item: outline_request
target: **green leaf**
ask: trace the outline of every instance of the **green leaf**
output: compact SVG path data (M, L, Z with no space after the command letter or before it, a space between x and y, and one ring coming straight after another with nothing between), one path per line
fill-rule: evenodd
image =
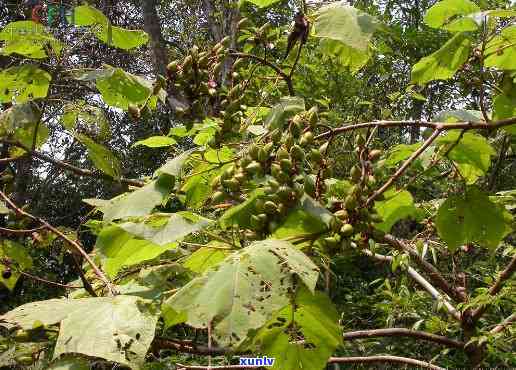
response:
M170 137L166 136L153 136L146 139L138 141L134 144L133 143L133 147L139 146L141 145L152 148L167 147L171 146L176 144L178 142L176 140Z
M264 124L269 130L273 130L278 128L282 128L286 119L295 114L305 110L305 106L304 99L299 97L282 97L279 103L275 105L267 116L265 120Z
M353 48L339 41L330 39L322 39L320 42L319 47L322 54L327 56L330 61L336 61L341 64L341 65L350 69L351 73L355 73L363 67L373 55L370 48L365 51Z
M483 123L484 121L483 117L481 112L476 110L469 110L460 109L456 110L449 110L441 112L436 116L434 117L433 122L446 122L450 123L457 122L466 122Z
M412 154L414 152L421 146L421 143L414 143L416 144L409 145L405 144L401 144L397 145L390 149L384 164L388 167L392 167L405 160L409 158Z
M245 0L259 7L260 8L264 8L274 4L280 1L281 0Z
M338 324L339 316L335 307L329 298L321 292L311 293L304 287L298 290L295 302L295 308L290 305L285 308L272 320L260 330L254 340L261 350L269 356L276 358L272 370L290 370L307 369L320 370L325 369L328 359L334 352L336 348L342 344L342 331Z
M152 83L144 79L126 72L119 68L109 68L102 74L96 76L96 86L102 95L102 98L106 104L115 107L120 108L127 111L129 104L138 105L143 105L152 94Z
M7 259L11 260L11 276L6 279L2 275L9 267L2 263L0 263L0 283L4 285L8 289L12 291L21 275L18 271L21 270L23 271L32 268L32 259L26 250L22 245L10 240L0 240L0 260Z
M177 248L177 243L173 242L165 245L158 245L146 240L138 239L118 226L108 226L102 230L97 239L96 246L97 252L101 259L104 270L110 277L114 277L122 268L134 265L146 261L151 260L168 251Z
M412 69L411 79L413 83L425 84L425 83L436 80L447 80L454 76L456 72L466 61L469 55L471 47L471 40L463 33L458 33L450 39L438 50L432 54L421 59Z
M496 248L508 231L507 225L510 225L510 218L508 221L504 216L504 211L502 207L496 204L491 202L488 196L475 187L467 189L464 195L457 195L449 197L439 208L436 219L436 224L439 235L447 244L450 250L454 251L462 245L469 243L475 243L493 250Z
M514 25L502 29L501 33L490 40L487 44L485 50L485 61L484 63L486 67L494 67L505 70L512 70L516 69L516 26Z
M94 32L98 39L107 44L113 46L126 50L127 50L141 46L148 42L148 35L143 30L128 30L112 25L107 17L100 11L88 5L83 5L74 8L74 23L79 26L98 26L94 28Z
M30 64L25 64L20 66L8 68L0 72L0 102L9 103L13 101L18 103L22 103L33 100L46 97L48 92L50 82L52 78L50 74L34 65Z
M493 100L493 120L497 121L498 120L506 119L516 117L516 85L515 87L506 91L495 96ZM516 124L504 127L504 130L513 135L516 135Z
M177 177L181 174L181 170L184 164L191 154L198 150L194 148L184 152L178 156L173 158L169 160L162 166L157 170L155 172L154 176L164 174L171 176Z
M98 107L87 104L84 100L81 100L64 105L64 112L61 121L64 127L73 132L77 131L86 130L93 133L93 135L101 140L105 140L109 138L111 134L110 131L110 125L102 109Z
M193 253L184 261L183 266L194 272L198 273L202 273L224 260L230 252L229 250L220 249L225 245L221 245L222 243L216 241L212 241L206 246L198 249Z
M409 192L404 190L399 192L393 189L385 192L385 200L375 202L375 208L384 221L376 225L376 228L388 233L394 224L400 220L411 216L415 216L417 211L414 205L413 197Z
M103 172L115 179L119 179L121 174L121 166L120 161L116 157L109 149L102 145L94 142L91 138L83 134L76 134L75 136L81 143L87 147L88 151L88 156L95 166Z
M139 189L127 194L115 198L110 201L108 205L103 206L101 210L104 214L104 221L110 221L135 216L144 216L150 213L156 206L160 204L171 191L173 184L169 178L170 176L165 175Z
M184 203L191 208L199 208L203 206L208 198L209 199L212 193L212 188L211 183L214 178L224 172L232 164L228 164L221 167L217 165L211 165L203 162L192 170L192 174L198 174L194 176L190 176L181 189L186 195Z
M219 222L222 229L226 229L231 227L237 225L241 228L250 228L250 219L252 215L256 213L255 210L256 201L265 195L263 189L256 189L248 195L247 200L240 204L230 208L220 217Z
M301 208L295 208L290 211L281 225L276 229L272 235L274 238L281 239L290 237L321 233L327 229L326 225L318 218Z
M194 214L190 212L184 211L168 215L162 214L148 218L143 222L127 222L119 224L119 227L137 237L151 242L161 246L179 240L185 236L198 231L208 226L211 220Z
M441 28L452 32L475 31L478 27L478 25L472 17L463 17L466 15L478 12L480 12L480 8L474 3L468 0L445 0L438 2L429 9L426 14L424 20L427 25L434 28Z
M225 260L208 270L201 276L194 279L164 303L178 313L186 312L188 318L186 322L191 326L198 328L205 328L211 323L215 339L222 345L237 346L244 341L249 331L260 327L271 318L272 314L288 304L288 296L293 287L293 277L297 276L313 293L318 276L318 270L309 258L289 243L277 240L266 240L257 242L230 255Z
M50 45L54 53L59 56L62 46L60 42L54 38L52 34L47 31L44 26L30 20L28 21L18 21L7 24L0 33L0 41L4 41L4 47L0 50L0 54L6 55L17 54L25 57L37 59L43 59L47 57L47 45Z
M76 299L57 299L28 303L17 308L0 317L0 321L4 321L9 326L18 326L25 330L31 329L37 325L47 325L60 324L59 334L54 351L54 359L65 353L78 353L93 357L97 357L129 366L136 369L143 364L147 352L154 337L157 316L148 302L133 296L119 295L115 297L107 297Z
M380 27L380 23L373 17L366 13L343 2L336 2L321 7L317 12L315 17L314 32L314 36L316 37L338 41L347 46L353 49L361 51L364 53L368 51L370 40L375 31Z
M32 129L40 119L41 113L34 104L26 103L28 104L17 104L6 110L0 113L0 132L2 135L13 134L18 128L28 129Z
M461 174L466 180L467 184L473 184L480 176L484 176L488 171L491 164L491 156L497 154L495 150L483 136L470 132L464 133L461 138L461 130L451 130L443 137L439 138L435 143L445 145L445 149L453 145L455 146L447 156L456 163Z

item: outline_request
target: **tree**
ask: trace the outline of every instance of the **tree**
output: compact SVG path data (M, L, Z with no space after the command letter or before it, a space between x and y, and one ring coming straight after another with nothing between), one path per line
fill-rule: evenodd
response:
M0 34L3 43L0 85L2 159L0 281L10 292L3 307L0 366L84 367L117 364L131 368L228 369L254 364L255 356L274 360L272 369L322 369L332 364L393 364L434 369L462 366L514 366L514 237L515 181L513 176L516 123L516 105L514 97L515 11L505 4L477 4L467 0L443 0L432 5L417 1L410 9L405 2L307 3L249 0L245 2L123 2L69 7L67 21L52 28L27 20L17 20L12 8ZM299 42L285 59L290 19L301 10L311 26L307 43Z

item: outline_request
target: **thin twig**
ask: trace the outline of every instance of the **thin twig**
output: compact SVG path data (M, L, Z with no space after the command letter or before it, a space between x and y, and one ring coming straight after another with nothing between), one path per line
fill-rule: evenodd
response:
M0 227L0 234L4 233L5 234L30 234L34 232L36 232L40 230L46 229L46 227L45 226L41 226L36 228L30 229L12 229Z
M381 355L376 356L360 357L330 357L327 363L341 364L364 363L389 363L409 365L417 366L418 368L422 368L434 370L445 370L444 368L422 361L410 358L395 356Z
M53 285L65 288L72 289L80 289L83 287L59 283L48 280L31 274L23 271L18 271L20 274L34 280L45 283L46 284Z
M422 331L411 330L406 328L387 328L385 329L381 329L363 330L344 333L343 336L344 340L348 340L363 339L375 337L411 337L436 343L455 348L464 348L465 343L460 341L454 340L446 337L433 334Z
M43 225L47 229L59 237L64 240L85 258L85 259L92 268L94 272L99 278L106 286L111 294L113 295L117 294L115 289L109 280L106 276L95 263L91 258L85 251L78 242L71 239L62 232L50 224L46 221L27 212L15 205L7 195L2 191L0 191L0 197L18 214L22 216L26 217Z

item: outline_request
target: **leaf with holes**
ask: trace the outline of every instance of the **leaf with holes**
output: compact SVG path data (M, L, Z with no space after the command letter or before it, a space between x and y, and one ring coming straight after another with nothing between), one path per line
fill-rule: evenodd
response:
M511 230L510 224L512 220L512 216L507 217L504 213L504 209L500 206L492 202L487 195L483 193L476 187L471 187L462 195L457 195L449 197L439 208L436 219L436 224L439 235L447 244L450 250L454 251L460 246L469 243L477 243L482 246L494 250L498 245L506 234Z
M19 271L24 271L32 268L33 264L32 259L24 247L24 246L13 241L7 240L2 240L0 243L0 261L6 260L10 261L10 264L0 263L0 284L3 284L8 290L13 290L17 282L21 275ZM11 272L9 274L5 272Z
M9 103L13 101L18 103L22 103L40 98L46 97L48 92L50 82L52 78L50 74L34 65L30 64L26 64L20 66L8 68L0 72L0 102Z
M54 53L59 56L62 49L62 45L52 34L48 32L42 24L36 23L30 20L25 21L18 21L7 24L0 33L0 41L4 41L3 47L0 51L0 54L7 55L17 54L28 58L39 59L43 59L47 57L50 50ZM47 45L51 46L48 49Z
M91 138L83 134L76 134L75 136L88 150L88 156L95 166L103 172L115 179L119 179L121 172L121 166L120 161L116 157L109 149L102 145L94 142Z
M473 2L468 0L444 0L438 2L429 9L426 14L424 20L427 25L434 28L441 28L453 32L475 31L478 27L478 24L473 17L468 17L468 15L480 12L480 8Z
M215 339L222 345L237 346L244 341L249 331L260 327L271 318L272 314L288 304L289 294L294 288L294 276L298 277L313 293L318 277L318 269L309 258L288 242L270 239L253 243L249 246L232 254L221 262L190 282L163 304L178 313L186 312L188 325L198 328L206 328L211 322Z
M339 315L331 300L324 294L320 292L311 293L305 288L301 287L297 293L295 301L295 308L290 305L284 308L274 319L269 321L257 334L253 341L260 351L275 359L272 370L292 370L305 369L318 370L326 368L326 364L328 359L342 342L341 328L338 323Z

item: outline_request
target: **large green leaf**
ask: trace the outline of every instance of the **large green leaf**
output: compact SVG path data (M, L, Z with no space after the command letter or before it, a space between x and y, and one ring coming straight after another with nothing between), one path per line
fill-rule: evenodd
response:
M220 226L224 229L237 225L241 228L250 228L250 219L252 215L256 213L255 205L258 199L263 197L265 193L263 189L257 189L250 193L246 201L238 205L234 206L230 208L221 216L219 220Z
M93 357L97 357L127 365L133 368L139 368L143 363L148 349L154 337L157 316L149 303L136 297L120 295L115 297L108 297L77 299L55 299L25 304L0 317L0 321L9 326L16 326L26 330L43 325L61 324L54 352L54 359L65 353L78 353Z
M516 69L516 26L512 25L503 29L500 34L494 37L487 43L485 51L486 58L484 62L487 67L494 67L506 70L512 70Z
M343 1L322 6L317 12L314 27L314 36L317 37L338 41L349 47L360 51L364 53L368 52L369 45L371 38L375 31L379 28L380 24L375 18L360 10L348 5Z
M102 145L94 142L91 138L83 134L76 134L75 136L81 143L87 147L88 151L88 156L95 166L103 172L115 179L119 179L121 172L121 165L118 159L109 149Z
M47 46L49 44L55 54L59 55L62 48L61 43L40 24L30 21L18 21L7 24L0 33L0 40L5 42L3 47L0 51L0 54L6 55L17 54L25 57L37 59L42 59L47 57Z
M319 47L323 55L327 56L332 61L336 61L342 65L349 68L352 73L356 72L362 68L368 61L372 55L370 48L365 51L353 48L339 41L330 39L322 39L319 44Z
M225 246L221 243L216 241L212 241L206 246L200 248L193 253L184 261L183 266L194 272L198 273L202 273L210 268L223 261L228 255L230 253L230 249L221 249Z
M506 119L516 117L516 86L514 88L495 96L493 100L493 120L499 120ZM507 126L503 129L516 136L516 124L513 125Z
M192 153L198 150L194 148L186 151L179 155L169 160L162 166L157 170L155 171L155 175L166 174L171 176L178 177L180 174L183 166Z
M502 207L492 202L487 195L483 193L476 187L472 187L466 191L464 195L457 195L449 197L439 208L436 219L436 224L439 235L447 244L449 249L452 251L456 250L459 246L469 243L476 243L484 247L495 249L510 229L506 226L510 225L511 217L506 217Z
M281 0L244 0L251 3L259 7L260 8L264 8L274 4L280 1Z
M342 334L338 323L339 317L337 310L329 298L321 292L311 293L306 288L300 288L295 299L295 308L290 305L285 308L272 320L260 330L254 340L260 350L275 359L272 370L294 370L303 369L318 370L325 369L328 358L332 355L337 347L342 344Z
M64 112L61 118L61 122L65 128L73 132L82 131L91 132L96 137L102 140L108 139L111 135L109 123L102 109L98 107L87 104L84 100L80 100L68 104L64 106Z
M484 121L483 116L481 112L477 110L472 110L459 109L455 110L449 110L443 111L434 117L433 122L466 122L483 123Z
M412 82L422 84L435 80L446 80L454 76L455 72L467 61L471 47L471 40L467 37L465 33L458 33L449 40L438 50L432 54L421 59L417 64L413 66L411 77Z
M278 128L283 128L284 120L293 115L300 112L305 110L305 103L303 98L297 97L282 97L279 103L275 105L267 116L265 120L264 125L271 130Z
M276 240L263 240L230 255L223 261L190 282L163 304L179 313L186 312L188 325L198 328L205 328L211 323L215 338L221 345L238 345L243 342L250 330L259 328L269 320L275 312L289 303L289 293L293 288L295 275L313 292L318 278L318 270L308 257L287 242Z
M391 189L384 194L386 200L375 202L375 209L384 221L376 225L377 228L383 231L388 232L397 221L415 215L417 211L415 207L412 195L407 191L398 191Z
M203 206L207 199L209 199L213 192L211 184L212 180L217 176L223 173L226 169L233 165L229 164L222 166L206 163L202 163L191 171L192 173L197 175L190 176L181 189L186 194L185 201L186 205L192 208L199 208Z
M434 28L441 28L452 32L475 31L478 27L478 26L473 17L465 17L466 15L478 12L480 12L480 8L474 3L468 0L445 0L438 2L429 9L426 14L424 20L427 25Z
M180 239L187 235L205 228L212 221L206 218L194 214L190 212L184 211L168 215L160 214L149 218L142 222L126 222L119 224L119 227L137 237L159 245L164 245Z
M23 103L32 100L46 97L48 92L50 82L52 78L50 74L34 65L30 64L25 64L20 66L8 68L0 72L0 101L5 103L14 101L18 103Z
M32 259L25 248L22 245L10 240L0 240L0 260L7 259L11 261L11 266L9 267L2 263L0 263L0 283L10 290L13 290L17 282L21 275L18 271L21 270L26 270L32 268ZM11 269L11 275L9 278L5 278L3 274L7 269Z
M96 249L101 259L104 271L113 278L123 267L131 266L146 261L151 260L168 251L177 248L177 243L173 242L162 245L155 244L147 240L135 238L135 236L127 232L119 226L108 226L102 230L98 236L96 244Z
M405 144L401 144L397 145L390 149L384 164L389 167L392 167L396 165L400 162L405 160L409 158L412 153L418 149L421 145L421 143L410 144L412 145Z
M147 138L143 140L138 141L132 145L134 146L132 147L141 146L145 146L151 148L156 148L167 147L177 144L176 140L171 137L167 136L153 136Z
M109 201L110 202L100 208L104 215L104 221L110 221L135 216L144 216L149 214L157 205L161 204L167 195L171 192L174 179L167 175L161 175L158 179L151 182L143 187L132 192L115 198Z
M450 130L445 136L438 139L437 144L444 144L446 149L453 145L453 148L447 156L455 162L461 174L469 185L473 183L481 176L486 174L491 164L491 157L497 153L483 136L470 132L462 134L460 130Z
M129 104L139 105L143 105L152 94L152 84L148 81L144 79L126 72L119 68L107 68L102 75L101 73L96 79L96 86L101 93L104 101L108 105L126 110L128 110Z
M73 21L76 25L83 26L94 26L94 32L98 39L107 44L116 47L127 50L141 46L148 42L148 35L143 30L129 30L112 25L107 17L100 11L88 5L83 5L74 8Z

